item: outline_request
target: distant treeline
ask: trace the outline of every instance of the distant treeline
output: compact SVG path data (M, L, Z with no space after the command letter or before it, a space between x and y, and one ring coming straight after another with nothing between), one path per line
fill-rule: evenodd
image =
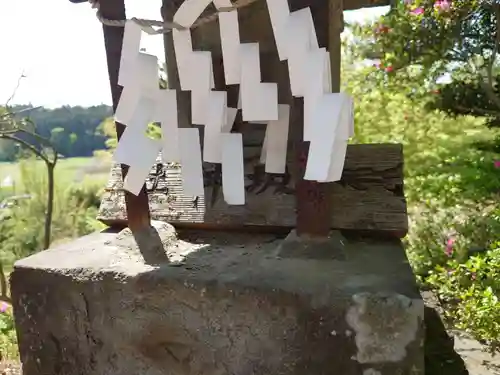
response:
M19 116L29 117L36 126L37 133L43 137L50 138L60 154L66 157L79 157L92 156L94 151L105 148L106 137L99 125L113 113L111 107L104 105L94 106L86 108L78 106L73 107L69 106L65 106L56 109L34 108L28 105L19 105L11 107L12 111L16 113L22 111ZM19 148L12 141L0 140L0 161L13 161L18 157ZM31 108L34 110L21 111Z

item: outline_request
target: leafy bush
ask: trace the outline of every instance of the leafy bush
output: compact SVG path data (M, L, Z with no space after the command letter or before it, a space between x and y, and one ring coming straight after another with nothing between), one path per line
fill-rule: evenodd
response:
M2 359L14 359L18 357L17 339L12 308L10 305L4 302L0 302L0 354Z
M417 275L425 277L437 266L442 266L449 261L449 255L451 251L455 260L465 262L471 254L483 252L494 242L500 239L500 209L497 203L488 201L458 205L444 209L440 206L426 207L420 210L413 209L410 220L410 232L406 239L409 257L414 270Z
M444 313L447 319L460 329L472 335L483 343L488 344L492 352L500 348L500 241L492 244L487 252L470 257L466 262L461 262L452 256L443 266L437 266L427 279L427 283L435 289L439 298L447 307Z
M465 116L451 118L442 112L427 110L425 100L411 100L408 95L410 86L404 81L393 80L389 83L379 79L377 68L369 67L365 69L345 71L347 88L356 98L356 143L385 142L397 142L403 144L405 163L405 193L408 203L410 226L409 234L405 239L408 256L415 272L426 286L432 288L443 302L450 324L471 334L489 345L492 350L498 349L500 336L500 307L498 303L500 275L500 253L498 249L500 240L500 157L494 145L499 134L498 130L485 128L482 120Z
M31 194L31 199L25 200L10 210L8 219L0 221L0 255L4 264L12 264L14 260L34 253L43 249L43 219L46 208L46 171L42 168L38 168L30 161L20 162L21 186L20 194ZM56 169L56 180L54 208L54 214L52 226L53 241L75 238L101 228L100 224L95 219L97 212L96 203L100 198L90 196L97 191L90 188L78 187L68 184L63 175L58 177Z

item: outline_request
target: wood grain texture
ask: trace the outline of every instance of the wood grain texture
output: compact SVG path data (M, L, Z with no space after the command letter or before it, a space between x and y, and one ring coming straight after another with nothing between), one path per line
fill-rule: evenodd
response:
M224 201L219 187L207 186L204 197L185 196L182 191L182 185L179 165L164 165L160 163L153 167L147 182L147 188L152 219L166 221L173 223L199 223L212 228L216 226L233 227L256 226L295 227L296 218L293 179L280 183L282 176L276 175L266 190L260 192L266 186L264 174L260 180L254 172L259 169L258 159L259 147L245 147L246 166L247 203L243 206L228 206ZM406 204L403 192L403 163L402 146L397 144L349 145L342 180L334 184L332 196L334 206L331 224L332 229L384 232L402 238L407 232L407 215ZM120 168L116 165L111 168L110 178L101 205L98 219L109 225L120 225L127 221ZM207 164L205 167L207 182L213 166Z

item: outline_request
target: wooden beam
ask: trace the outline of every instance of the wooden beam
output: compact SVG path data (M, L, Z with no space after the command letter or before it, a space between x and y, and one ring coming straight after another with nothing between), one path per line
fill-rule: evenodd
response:
M158 165L152 168L147 184L152 218L186 226L193 225L198 228L219 229L235 228L241 230L253 226L274 230L295 228L296 222L294 185L292 180L276 176L270 184L252 172L247 173L247 186L252 181L258 181L253 188L247 188L247 204L243 206L230 206L225 203L219 189L212 204L214 186L207 184L205 196L196 201L191 197L183 194L180 167L172 165L164 165L158 158ZM374 234L388 234L394 237L404 237L408 229L406 206L403 190L403 157L401 144L364 144L348 146L345 168L341 181L332 184L331 195L335 203L332 208L332 215L327 219L329 229L364 231ZM99 219L109 225L122 225L126 217L124 195L120 168L116 164L112 169L109 181L100 208ZM247 156L260 155L260 147L254 149L246 148Z

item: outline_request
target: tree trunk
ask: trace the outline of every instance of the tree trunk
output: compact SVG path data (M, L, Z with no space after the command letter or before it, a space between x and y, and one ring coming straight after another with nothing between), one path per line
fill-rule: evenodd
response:
M46 161L48 180L47 205L45 215L44 234L44 249L48 249L50 247L51 239L51 233L53 213L54 198L55 182L54 176L55 164Z

